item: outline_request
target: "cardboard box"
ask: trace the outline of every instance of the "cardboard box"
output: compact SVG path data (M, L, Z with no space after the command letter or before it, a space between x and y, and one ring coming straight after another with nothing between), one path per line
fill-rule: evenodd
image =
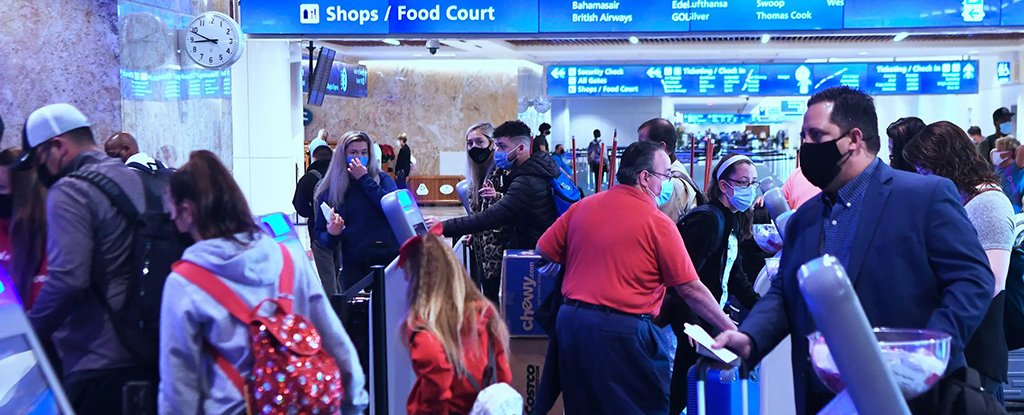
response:
M524 398L524 414L531 414L534 408L539 387L547 350L548 340L541 338L515 338L510 341L510 362L512 374L512 385ZM561 396L548 414L564 414Z
M538 272L537 263L541 258L531 250L505 250L503 261L501 288L501 312L508 326L512 337L547 337L543 330L535 320L535 312L542 302L552 291L555 285L555 280L553 276L543 276Z

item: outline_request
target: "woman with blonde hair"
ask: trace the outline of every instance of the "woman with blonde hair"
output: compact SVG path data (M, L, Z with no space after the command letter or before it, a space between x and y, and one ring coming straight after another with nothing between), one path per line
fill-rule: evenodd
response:
M413 368L417 378L407 402L407 410L410 415L431 414L469 414L479 392L492 383L511 383L511 372L508 360L508 328L498 314L495 306L473 284L465 270L446 243L432 232L424 236L411 238L402 248L399 264L403 269L409 283L408 300L408 314L402 328L403 334L408 340Z
M314 211L316 243L329 250L335 249L340 242L342 249L342 290L350 288L369 273L373 265L388 264L398 254L398 243L384 214L380 202L383 195L397 190L396 184L390 176L381 171L379 161L371 153L374 143L366 132L350 131L340 137L326 174L316 189L315 206L320 207L324 202L332 209L330 218L325 217L324 213L318 209Z
M493 136L494 128L490 123L480 122L468 128L466 134L467 160L467 176L470 181L470 213L478 213L490 207L500 199L507 186L506 180L509 170L497 168L494 162L494 143ZM500 277L504 250L500 242L500 229L480 232L472 235L471 244L476 261L480 268L481 273L479 282L486 297L497 304L500 288Z

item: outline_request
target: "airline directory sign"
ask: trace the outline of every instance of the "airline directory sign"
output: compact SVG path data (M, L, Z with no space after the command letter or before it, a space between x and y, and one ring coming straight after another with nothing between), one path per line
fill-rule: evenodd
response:
M435 34L450 34L502 36L508 34L574 34L716 32L760 33L764 32L826 30L1024 26L1024 2L1017 0L457 0L245 0L240 6L242 30L251 35L338 35L361 36Z
M677 96L713 97L720 96L794 96L809 95L834 86L846 86L861 89L873 95L960 94L978 93L978 61L960 61L857 63L737 64L733 65L603 65L551 66L547 68L548 95L554 97Z

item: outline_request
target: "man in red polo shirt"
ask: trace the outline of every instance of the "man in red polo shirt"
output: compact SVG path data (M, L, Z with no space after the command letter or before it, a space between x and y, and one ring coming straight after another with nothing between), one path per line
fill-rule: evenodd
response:
M670 358L667 341L651 320L660 308L667 287L673 287L694 311L721 331L735 327L699 279L674 223L656 208L655 198L671 179L669 157L658 142L632 143L624 153L616 177L620 184L607 191L584 199L572 206L539 240L537 251L544 258L564 265L566 270L562 287L564 302L559 311L556 324L559 368L566 412L572 414L667 414L669 409Z

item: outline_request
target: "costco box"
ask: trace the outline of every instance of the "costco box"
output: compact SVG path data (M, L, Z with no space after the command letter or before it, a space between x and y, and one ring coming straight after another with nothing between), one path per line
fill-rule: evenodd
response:
M524 402L524 414L531 414L536 404L547 348L548 340L543 338L516 338L510 340L510 362L513 380L511 386L522 395ZM553 407L549 414L556 415L564 413L561 395Z
M501 311L509 328L511 337L546 337L545 333L535 319L536 310L547 296L551 293L555 285L555 276L542 276L538 271L537 263L541 258L531 250L506 250L504 254L501 287Z

